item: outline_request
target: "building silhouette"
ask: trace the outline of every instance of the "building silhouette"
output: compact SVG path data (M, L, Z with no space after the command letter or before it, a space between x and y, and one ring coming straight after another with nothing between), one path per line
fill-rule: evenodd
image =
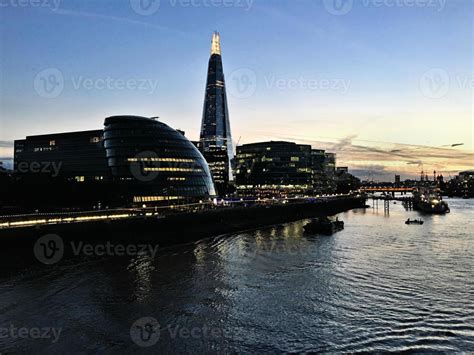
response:
M55 177L59 176L79 182L109 179L111 177L110 170L107 166L106 154L102 144L103 140L103 130L93 130L87 131L73 132L28 136L24 139L14 141L14 170L16 175L29 175L33 174L48 175Z
M202 119L199 148L209 165L217 191L219 195L225 195L228 191L229 183L233 178L231 164L233 157L233 150L228 108L220 45L220 33L214 32L212 37L211 48L211 53L208 66L207 78Z
M105 204L112 206L179 204L213 198L216 194L208 164L196 146L184 136L184 132L176 130L155 119L138 116L113 116L105 119L104 128L99 130L29 136L25 139L15 140L14 157L15 196L23 196L22 205L38 207L45 203L54 206L64 205L79 206Z

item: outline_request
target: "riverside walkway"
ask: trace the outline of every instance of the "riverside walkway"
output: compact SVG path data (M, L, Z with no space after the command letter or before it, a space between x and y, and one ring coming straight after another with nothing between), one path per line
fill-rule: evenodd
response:
M153 218L157 219L176 214L194 212L206 210L227 209L235 207L249 206L268 206L283 205L299 203L321 203L338 200L342 200L351 197L360 197L360 195L348 194L339 194L337 195L324 195L312 197L296 198L245 199L233 200L222 200L215 203L209 201L189 204L150 207L107 209L83 211L65 212L53 212L11 215L6 215L0 216L0 229L7 229L71 223L79 223L99 221L108 221L134 219Z

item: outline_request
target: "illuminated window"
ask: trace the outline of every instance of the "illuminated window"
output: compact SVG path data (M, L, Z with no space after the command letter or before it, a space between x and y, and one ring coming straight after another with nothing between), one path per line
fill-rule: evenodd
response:
M168 177L167 180L170 181L184 181L187 179L184 177Z
M54 140L50 140L49 143L50 146L55 146L56 145L56 141Z
M180 158L164 158L148 157L145 157L141 158L128 158L127 161L130 162L147 162L151 161L168 162L190 163L192 163L196 160L192 159Z
M85 181L85 177L83 176L75 176L75 180L78 182L83 182Z
M145 166L144 171L151 172L161 171L166 172L202 172L202 169L198 168L195 169L191 168L180 168L162 167L146 167Z
M34 152L52 151L53 149L53 147L35 147L34 150Z
M100 142L100 137L91 137L90 139L90 143L96 143Z
M134 196L133 201L136 202L152 202L161 201L174 200L181 199L184 197L178 196Z

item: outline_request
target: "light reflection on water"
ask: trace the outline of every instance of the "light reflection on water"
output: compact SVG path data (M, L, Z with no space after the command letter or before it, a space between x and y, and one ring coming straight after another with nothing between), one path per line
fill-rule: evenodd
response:
M452 213L444 216L422 216L426 223L422 226L404 224L405 219L419 217L418 212L404 210L400 204L390 205L390 215L385 214L381 203L378 209L356 210L338 215L345 223L345 229L331 237L304 235L303 221L199 241L195 243L161 250L153 261L150 257L97 259L91 258L66 259L53 266L36 266L0 280L1 304L0 328L12 322L16 325L62 327L63 331L58 344L45 340L23 340L0 337L0 349L7 351L25 351L33 347L43 352L88 351L230 352L291 351L382 351L386 350L457 351L474 349L474 279L473 224L474 200L448 200ZM131 341L129 331L134 321L145 316L156 317L162 328L159 341L152 349L140 348ZM173 335L167 328L201 330L205 327L216 330L214 336L185 337Z

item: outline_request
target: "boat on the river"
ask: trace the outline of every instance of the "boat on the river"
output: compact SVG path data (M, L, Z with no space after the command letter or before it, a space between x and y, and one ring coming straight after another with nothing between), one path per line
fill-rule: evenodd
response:
M414 224L423 225L424 221L420 219L416 219L412 220L409 218L405 221L405 224L410 225L410 224Z
M314 219L304 226L304 231L308 233L314 233L327 235L331 235L336 232L344 229L344 221L339 221L337 217L336 220L331 220L326 217L319 217Z
M413 205L414 209L427 213L434 214L442 214L449 213L450 211L448 204L443 200L440 194L431 189L425 188L418 190L414 192L413 201Z

